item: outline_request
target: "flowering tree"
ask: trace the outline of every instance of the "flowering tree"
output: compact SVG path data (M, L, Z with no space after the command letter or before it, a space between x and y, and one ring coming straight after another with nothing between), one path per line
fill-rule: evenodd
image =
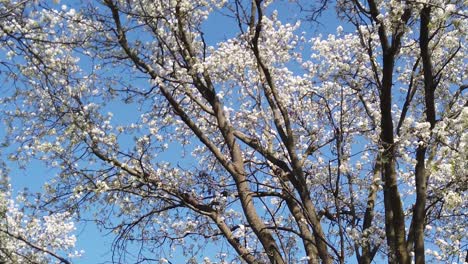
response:
M68 213L60 213L39 217L33 215L29 215L24 212L24 208L20 208L18 203L11 199L10 195L9 186L1 170L0 209L0 263L71 263L68 259L71 257L77 257L81 253L73 252L76 239L72 233L74 230L74 225ZM60 256L65 252L69 253L67 257Z
M462 1L366 1L348 0L324 3L335 6L342 24L334 35L311 37L300 23L285 24L283 10L271 1L160 0L106 0L68 7L42 1L1 1L1 46L8 51L3 65L12 88L3 100L5 118L9 129L8 143L19 146L10 158L23 164L34 157L57 169L58 176L46 186L48 193L43 202L55 210L76 211L95 209L95 221L118 234L114 246L115 252L138 261L168 262L174 252L181 252L190 262L305 263L346 263L352 258L363 264L382 257L390 263L412 263L463 261L467 251L466 220L467 143L466 56L467 14ZM218 40L210 30L210 24L219 17L235 34ZM126 254L126 247L132 243L138 247L137 253ZM309 3L288 3L291 10ZM204 256L204 246L218 249Z

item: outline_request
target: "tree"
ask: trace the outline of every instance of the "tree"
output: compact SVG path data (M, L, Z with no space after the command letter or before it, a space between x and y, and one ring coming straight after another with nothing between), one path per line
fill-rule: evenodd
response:
M67 264L71 263L67 258L74 257L78 257L81 253L74 251L76 239L72 233L75 227L69 214L65 213L60 213L48 215L40 217L34 214L28 214L26 208L11 198L8 181L4 174L5 170L1 170L0 197L0 263L62 263ZM68 253L67 257L60 256L63 252ZM23 197L18 197L19 201Z
M1 47L9 50L4 65L14 89L3 99L9 131L8 143L20 145L11 158L23 164L33 157L58 170L57 179L47 185L48 193L44 204L56 211L79 212L96 207L96 222L118 234L113 247L120 257L131 257L135 261L167 261L168 247L179 248L188 261L197 262L203 258L203 246L224 243L216 254L205 257L204 261L262 263L344 263L353 258L360 263L370 263L381 256L391 263L463 261L467 251L466 220L467 141L466 58L467 14L462 1L355 1L323 2L323 7L333 4L343 24L336 33L325 37L296 32L305 28L300 23L284 24L283 9L273 11L279 4L272 1L187 1L105 0L69 7L38 1L2 1ZM235 33L214 45L210 25L217 16ZM139 247L138 253L128 254L126 246L133 243ZM293 10L307 3L288 3Z

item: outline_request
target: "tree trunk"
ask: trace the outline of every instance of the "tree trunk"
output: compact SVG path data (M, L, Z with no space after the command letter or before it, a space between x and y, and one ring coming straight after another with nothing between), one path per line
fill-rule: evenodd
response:
M427 149L426 144L428 142L423 142L418 148L416 154L416 160L417 162L415 170L416 192L416 201L413 214L414 236L414 242L415 264L425 264L425 247L424 238L425 216L425 211L427 196L427 186L428 176L425 167L425 158ZM434 128L436 120L434 97L435 86L434 81L433 70L429 48L429 28L431 8L429 6L425 6L421 11L420 16L421 21L420 30L420 40L419 38L420 51L423 64L424 82L424 89L426 121L430 123L430 130Z

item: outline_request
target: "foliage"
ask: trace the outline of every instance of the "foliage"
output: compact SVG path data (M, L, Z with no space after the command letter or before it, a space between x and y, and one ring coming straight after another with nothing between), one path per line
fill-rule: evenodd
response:
M72 233L75 228L69 213L57 213L49 215L39 216L25 212L25 207L20 206L22 198L20 195L15 202L10 196L11 194L5 176L2 171L2 180L0 196L0 263L71 263L67 259L73 257L78 257L81 253L74 251L76 239ZM62 252L69 252L66 258L61 256Z

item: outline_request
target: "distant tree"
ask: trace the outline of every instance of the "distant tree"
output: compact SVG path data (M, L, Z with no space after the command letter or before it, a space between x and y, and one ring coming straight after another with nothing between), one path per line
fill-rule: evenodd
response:
M19 148L10 157L24 165L33 157L58 170L57 178L46 185L48 192L43 202L50 210L69 212L94 211L96 222L118 234L114 244L115 255L129 260L167 263L179 249L188 262L223 263L346 263L353 259L360 263L368 263L383 258L390 263L463 262L467 248L467 142L468 112L466 95L468 15L463 1L364 1L350 0L323 2L322 8L333 7L342 24L333 35L311 37L309 25L282 23L309 15L297 11L310 3L288 3L269 1L159 0L101 0L60 6L46 1L1 1L0 46L7 51L3 70L10 86L3 100L4 116L9 128L8 143ZM224 39L212 32L218 27L227 32ZM129 244L137 245L139 250L130 252Z

